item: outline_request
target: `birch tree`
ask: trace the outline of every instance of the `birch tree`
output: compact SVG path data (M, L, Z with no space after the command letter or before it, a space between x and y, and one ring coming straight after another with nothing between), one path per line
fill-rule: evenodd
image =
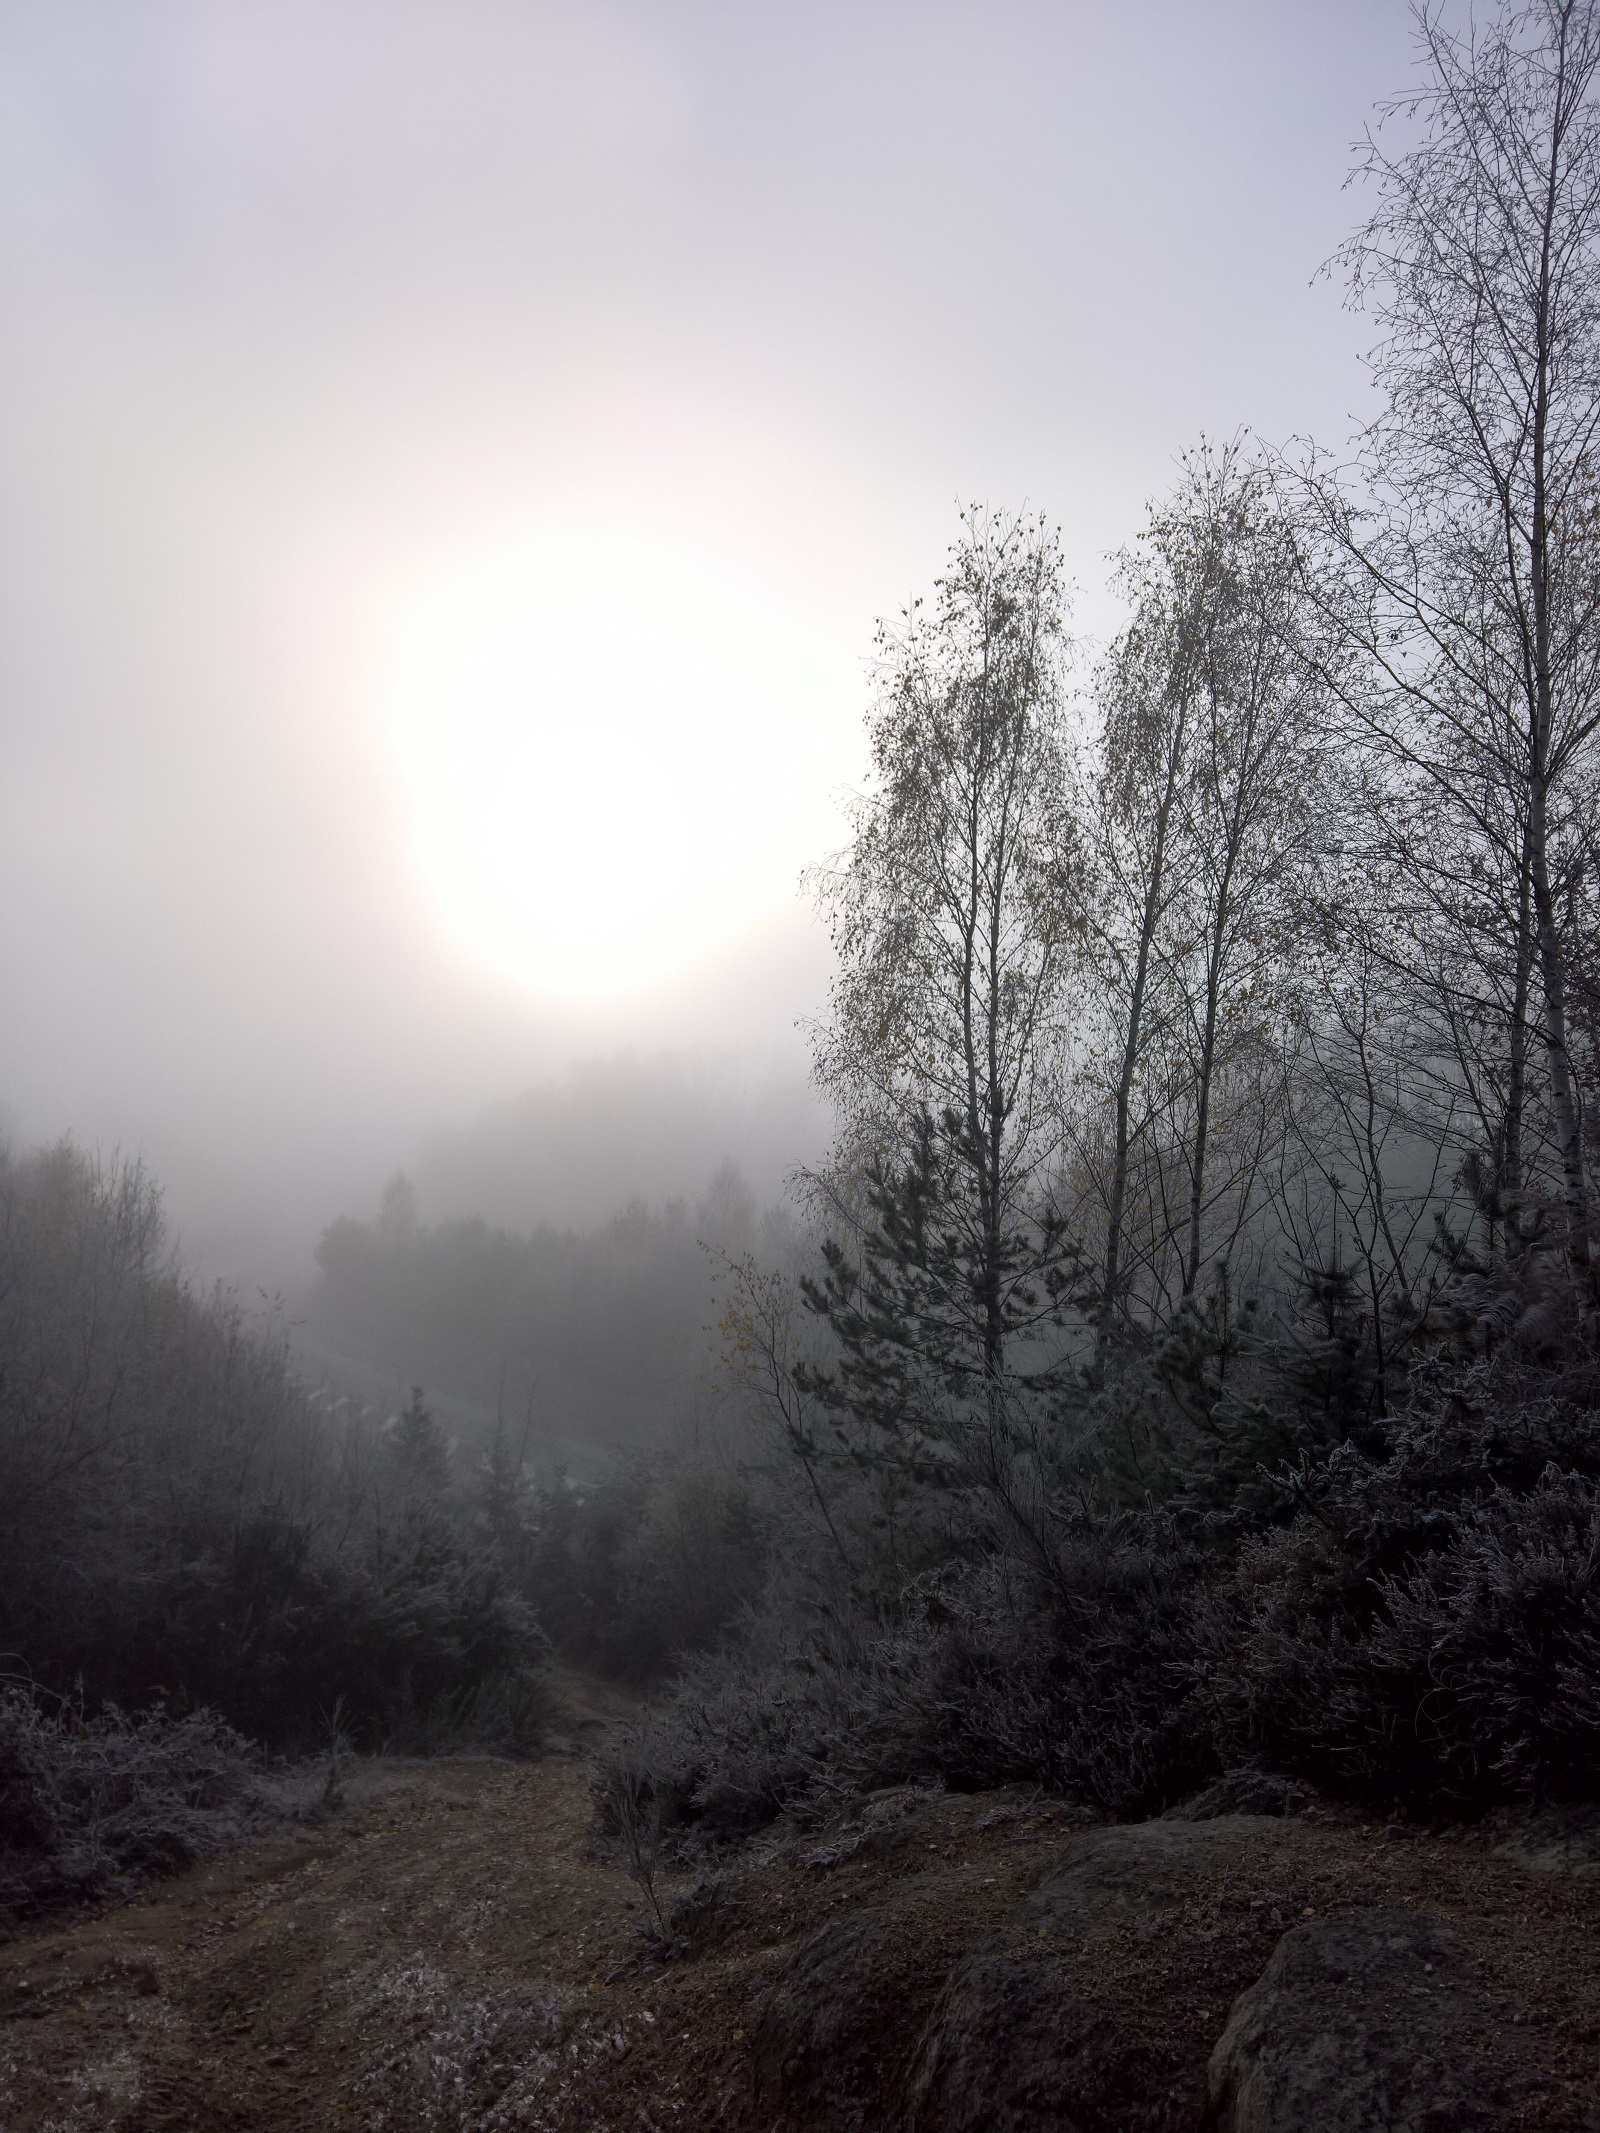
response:
M1356 300L1370 307L1383 333L1371 362L1385 405L1344 477L1313 469L1307 493L1332 565L1322 593L1361 662L1344 703L1370 751L1377 837L1422 909L1473 913L1488 954L1462 956L1452 1006L1459 1014L1499 1016L1505 1029L1504 1087L1494 1153L1503 1197L1522 1199L1531 1168L1524 1127L1536 1054L1541 1059L1568 1253L1586 1271L1590 1252L1588 1192L1568 1028L1565 913L1578 887L1600 700L1600 573L1596 570L1595 447L1600 415L1600 21L1593 0L1536 0L1454 35L1431 4L1415 14L1425 86L1384 113L1413 133L1413 145L1391 153L1381 129L1367 140L1359 171L1375 190L1373 211L1341 255Z
M1319 661L1308 653L1294 542L1261 477L1236 446L1191 455L1175 495L1158 509L1118 575L1134 611L1102 674L1098 765L1091 805L1099 893L1093 906L1109 1121L1099 1305L1103 1330L1126 1305L1129 1196L1142 1172L1147 1236L1137 1253L1151 1297L1193 1297L1205 1266L1229 1259L1249 1218L1264 1141L1278 1126L1273 974L1287 952L1328 817L1320 803L1324 692Z
M839 1109L848 1149L879 1158L879 1201L892 1172L937 1195L937 1303L992 1391L1006 1376L1009 1343L1031 1322L1027 1298L1045 1263L1067 1248L1041 1201L1061 1135L1061 1012L1082 927L1081 865L1070 801L1063 705L1065 591L1057 540L1042 522L967 512L930 612L917 605L879 634L875 700L869 720L872 785L856 805L850 850L814 884L839 957L829 1016L815 1032L815 1077Z

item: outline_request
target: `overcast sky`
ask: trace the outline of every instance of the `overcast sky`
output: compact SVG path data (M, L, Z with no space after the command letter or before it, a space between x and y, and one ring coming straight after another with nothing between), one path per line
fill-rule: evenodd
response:
M1357 213L1341 183L1373 100L1409 78L1409 17L1398 0L1152 0L1135 7L874 0L547 6L523 0L6 0L0 17L0 715L0 1094L18 1131L145 1150L220 1264L260 1220L318 1223L358 1196L427 1134L599 1047L698 1044L780 1053L819 998L826 966L808 921L761 882L729 901L728 940L679 973L599 1002L561 1003L484 955L429 875L392 715L396 650L421 602L520 543L620 538L740 586L790 693L752 695L770 727L816 695L812 756L849 785L871 624L934 576L963 498L1039 506L1060 522L1087 632L1110 628L1104 562L1200 434L1345 439L1363 407L1363 324L1316 273ZM604 762L564 773L562 818L607 832ZM772 835L784 873L817 812Z

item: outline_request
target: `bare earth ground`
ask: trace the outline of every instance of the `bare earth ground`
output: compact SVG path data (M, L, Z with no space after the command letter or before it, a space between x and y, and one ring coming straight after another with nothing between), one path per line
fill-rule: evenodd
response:
M668 2128L875 2129L894 2123L916 2041L951 1962L1078 1841L1069 1817L1022 1794L900 1795L878 1802L872 1841L856 1849L811 1836L747 1856L702 1896L674 1960L650 1954L639 1891L620 1867L595 1856L588 1777L593 1742L622 1705L592 1685L574 1684L566 1722L575 1750L532 1765L462 1760L388 1767L338 1820L196 1870L116 1909L0 1946L0 2128L5 2133L316 2133L316 2129L585 2129L585 2133L668 2133ZM1205 2062L1235 1996L1259 1975L1281 1933L1303 1917L1355 1906L1430 1906L1453 1922L1502 2014L1495 2053L1536 2090L1519 2124L1555 2129L1600 2124L1600 1881L1528 1872L1472 1839L1386 1834L1327 1809L1297 1819L1271 1847L1246 1843L1160 1927L1098 1943L1088 1988L1167 2100L1104 2124L1200 2125ZM798 1943L865 1904L890 1921L854 1978L820 2089L776 2094L762 2076L762 2009Z

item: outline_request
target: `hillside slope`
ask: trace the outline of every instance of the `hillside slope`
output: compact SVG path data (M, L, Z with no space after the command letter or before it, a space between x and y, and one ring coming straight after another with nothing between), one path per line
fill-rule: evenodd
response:
M568 1717L577 1746L536 1765L463 1761L398 1767L339 1822L198 1870L132 1904L0 1948L0 2123L8 2133L304 2133L304 2129L762 2129L833 2133L911 2123L929 2129L1387 2125L1389 2072L1343 2076L1351 2110L1309 2119L1267 2094L1282 1997L1234 2023L1233 2072L1212 2070L1218 2120L1208 2117L1207 2066L1241 1995L1328 1919L1377 1918L1409 1981L1377 1977L1382 2004L1357 2041L1371 2058L1373 2022L1396 2024L1411 2078L1446 2084L1416 2123L1577 2128L1595 2124L1600 2043L1597 1880L1530 1869L1479 1839L1379 1831L1317 1805L1289 1820L1238 1814L1093 1831L1025 1795L890 1794L828 1832L796 1835L697 1884L668 1876L661 1903L678 1936L670 1960L653 1951L639 1889L619 1865L595 1855L587 1753L608 1712L594 1694ZM1365 1989L1346 1952L1313 1988L1319 2040L1339 2027L1333 2002Z

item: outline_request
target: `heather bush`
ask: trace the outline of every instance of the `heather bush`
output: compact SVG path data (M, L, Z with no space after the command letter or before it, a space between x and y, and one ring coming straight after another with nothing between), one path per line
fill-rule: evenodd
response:
M139 1880L176 1870L237 1840L260 1816L261 1806L250 1745L212 1711L196 1711L179 1718L155 1711L135 1718L111 1707L96 1715L14 1687L0 1694L0 1921L25 1917L55 1904L123 1892Z
M811 1820L882 1786L931 1781L962 1791L1024 1781L1071 1795L1097 1811L1124 1816L1159 1809L1213 1772L1213 1750L1191 1687L1188 1599L1202 1559L1147 1521L1121 1519L1106 1531L1062 1541L1052 1578L999 1553L923 1575L906 1586L893 1610L774 1591L728 1647L691 1665L666 1703L618 1751L646 1773L668 1823L687 1837L715 1840L747 1834L784 1813Z
M1395 1422L1384 1458L1345 1446L1291 1477L1301 1507L1290 1525L1249 1542L1228 1579L1211 1589L1200 1624L1199 1676L1218 1737L1334 1788L1429 1810L1478 1810L1502 1800L1594 1796L1600 1732L1600 1414L1583 1403L1585 1384L1520 1367L1480 1368L1419 1385L1414 1406Z

